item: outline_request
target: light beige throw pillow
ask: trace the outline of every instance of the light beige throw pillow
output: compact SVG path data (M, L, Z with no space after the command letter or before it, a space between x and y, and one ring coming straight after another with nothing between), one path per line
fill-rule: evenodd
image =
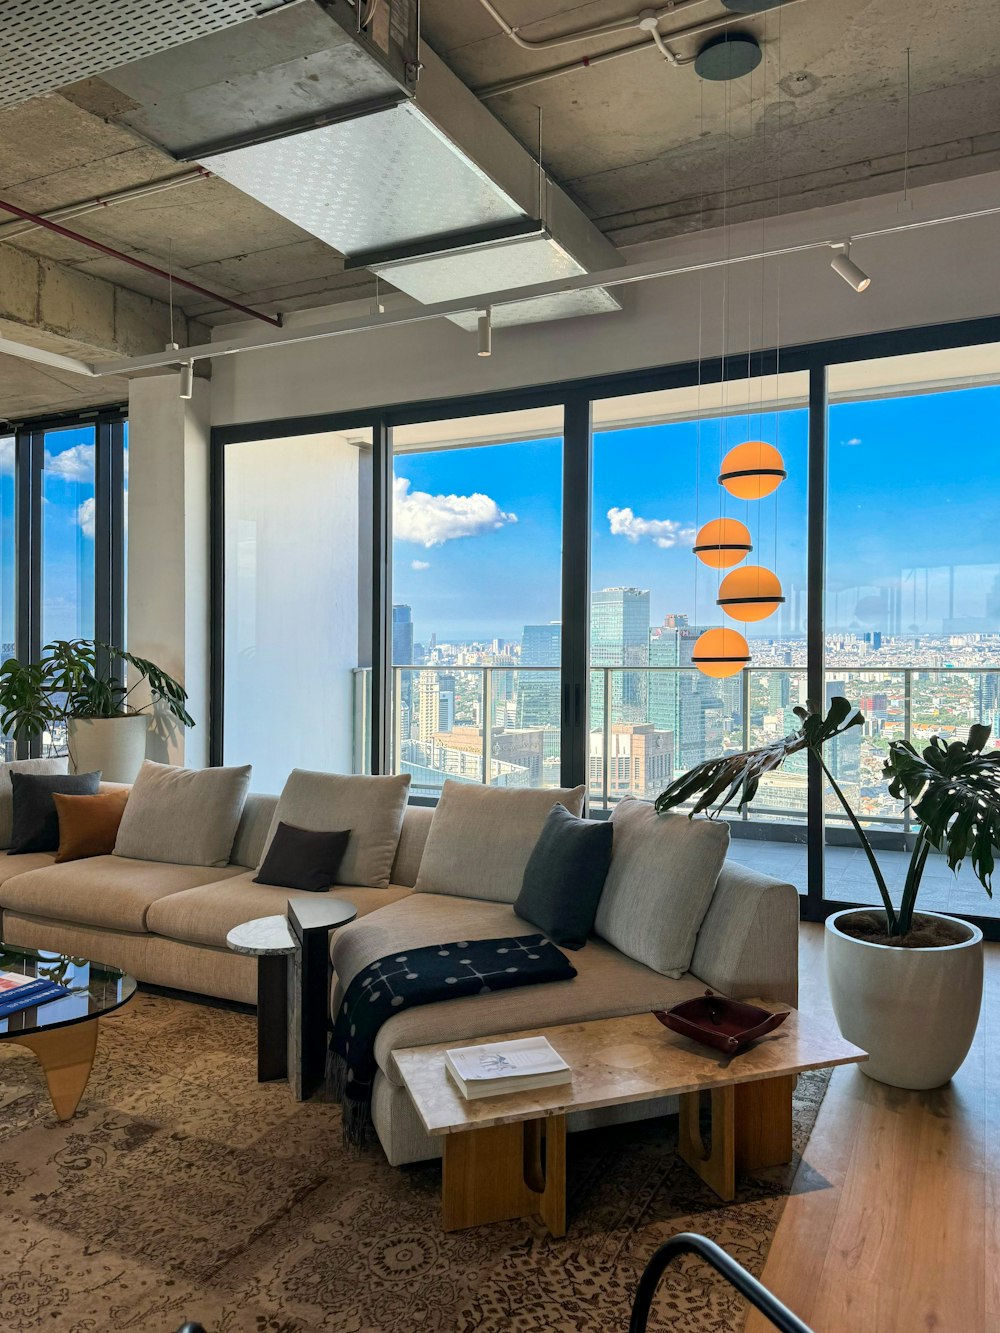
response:
M140 860L204 866L227 865L249 786L251 766L194 770L146 761L137 775L119 827L113 854Z
M503 788L446 781L436 808L417 877L415 891L513 903L521 890L525 867L551 808L559 802L575 816L582 815L585 786L568 789Z

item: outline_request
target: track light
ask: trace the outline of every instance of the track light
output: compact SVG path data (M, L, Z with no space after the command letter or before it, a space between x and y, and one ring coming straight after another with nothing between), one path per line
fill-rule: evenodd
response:
M179 395L181 400L191 400L193 393L194 371L193 361L188 361L181 363L180 372Z
M831 268L840 276L857 292L863 292L870 286L871 278L850 258L850 241L833 245L834 255L831 261Z
M491 307L487 307L479 316L478 325L478 356L484 358L492 355L492 322Z

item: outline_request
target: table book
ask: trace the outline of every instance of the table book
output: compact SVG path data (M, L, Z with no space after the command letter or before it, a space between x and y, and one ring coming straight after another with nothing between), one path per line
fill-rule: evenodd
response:
M572 1070L545 1037L532 1037L446 1050L445 1065L449 1075L466 1098L473 1099L564 1084L572 1081Z
M0 1019L25 1009L38 1006L70 994L66 988L43 977L27 977L20 974L8 972L0 972Z

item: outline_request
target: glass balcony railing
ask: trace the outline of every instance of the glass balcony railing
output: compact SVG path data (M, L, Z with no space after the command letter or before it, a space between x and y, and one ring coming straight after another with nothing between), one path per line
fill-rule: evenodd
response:
M751 667L726 681L711 680L689 666L593 667L590 672L590 722L587 776L591 808L609 809L628 792L652 799L677 776L707 758L760 746L798 729L794 708L806 701L805 667ZM561 690L559 668L500 665L394 666L392 673L391 748L393 771L411 773L413 795L435 796L446 779L511 787L560 786ZM827 698L843 693L861 708L866 720L826 748L827 763L866 826L906 832L912 826L905 810L890 796L881 775L890 740L904 737L919 748L932 734L963 738L971 722L982 720L1000 730L1000 668L831 668L826 673ZM731 817L765 823L804 824L807 812L807 757L802 753L763 779L752 807ZM356 770L365 772L371 707L369 671L357 670L355 692ZM827 791L824 810L831 826L847 821L834 795Z

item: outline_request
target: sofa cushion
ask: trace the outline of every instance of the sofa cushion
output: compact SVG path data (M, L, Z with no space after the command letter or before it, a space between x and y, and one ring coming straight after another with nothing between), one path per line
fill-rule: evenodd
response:
M259 917L286 913L288 899L307 898L311 902L327 897L344 899L354 904L360 917L410 894L410 890L402 886L393 886L383 889L338 885L324 893L302 893L254 882L254 871L250 870L226 880L200 886L162 898L150 906L146 919L148 930L158 935L194 944L225 947L227 933L236 926Z
M680 980L669 979L630 959L598 940L593 940L571 960L579 975L567 983L526 987L499 993L438 1002L402 1011L383 1024L376 1042L376 1063L395 1084L402 1082L391 1055L396 1049L445 1041L460 1042L482 1036L663 1008L703 993L705 985L689 974ZM461 938L476 939L524 935L525 929L510 905L431 894L414 894L336 932L331 955L337 976L334 1004L338 1004L354 976L379 958L398 951Z
M115 855L145 861L219 867L228 863L248 789L251 766L194 770L146 761L139 770L121 823L115 847Z
M0 905L24 914L64 921L134 932L145 932L147 908L158 899L222 877L241 873L242 867L213 868L190 865L177 865L115 856L98 857L35 869L7 880L0 888Z
M70 795L54 793L52 798L57 812L59 827L59 844L55 859L58 863L112 853L129 794L128 787L104 792L94 795Z
M351 834L338 874L340 884L384 888L388 886L400 834L410 781L409 775L388 776L340 775L294 769L286 782L276 808L268 840L268 848L280 821L306 829L325 831L349 829Z
M32 853L10 856L4 853L0 853L0 886L16 876L37 870L54 864L54 853ZM0 895L0 904L2 904L2 895Z
M399 842L390 877L391 883L413 887L417 879L424 850L435 812L432 806L407 805L404 812Z
M425 846L415 887L418 893L448 894L512 904L521 890L525 869L551 808L559 802L573 815L581 815L585 789L582 785L572 789L510 789L445 781Z
M729 843L729 830L725 822L676 814L658 815L651 803L626 796L614 809L611 820L615 832L612 858L595 921L596 933L629 957L669 976L678 977L689 969L699 929L710 904Z
M537 843L529 858L520 892L514 904L516 916L539 927L555 944L574 950L583 948L591 931L612 854L613 828L609 820L584 820L571 815L560 803L549 812Z
M337 873L350 837L350 830L324 832L304 829L279 821L278 826L256 878L255 882L267 885L314 892L328 891L337 879Z
M41 758L9 761L0 765L0 849L6 849L11 845L13 832L13 806L11 776L13 772L56 775L68 773L68 759L64 756L53 758Z
M10 776L13 798L13 830L9 854L13 855L31 852L56 852L59 844L59 822L53 798L55 793L82 795L97 795L99 788L100 770L88 773L56 775L16 772Z

